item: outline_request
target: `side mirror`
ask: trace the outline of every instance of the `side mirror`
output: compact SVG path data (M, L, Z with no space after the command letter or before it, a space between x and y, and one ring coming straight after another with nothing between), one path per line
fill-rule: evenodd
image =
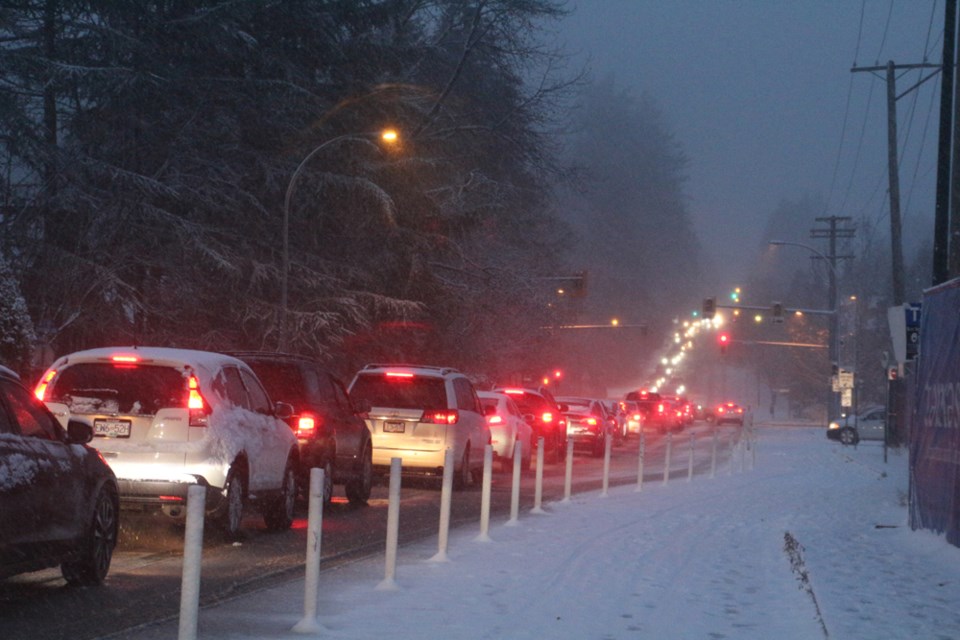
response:
M71 444L86 444L93 440L94 435L93 426L73 419L69 419L67 427L67 431L68 439Z
M290 418L294 415L294 408L291 404L284 402L276 402L274 405L274 412L276 417L282 420L286 420Z

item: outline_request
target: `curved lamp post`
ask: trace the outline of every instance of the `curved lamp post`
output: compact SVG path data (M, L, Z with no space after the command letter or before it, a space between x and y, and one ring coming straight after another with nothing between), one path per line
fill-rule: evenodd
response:
M282 261L280 333L278 351L285 351L287 347L288 292L290 267L289 242L290 201L295 186L307 163L316 155L325 148L343 140L352 139L365 139L378 138L382 141L389 144L396 144L399 140L399 135L395 129L386 129L378 131L354 133L339 135L319 145L304 157L292 175L285 192L282 229Z
M839 313L840 307L837 269L834 260L812 246L796 242L776 240L771 240L767 243L772 246L793 246L803 248L823 259L830 268L829 288L830 308L832 312L830 318L830 332L829 357L832 365L839 365ZM835 394L831 398L830 411L833 415L827 417L834 417L839 414Z

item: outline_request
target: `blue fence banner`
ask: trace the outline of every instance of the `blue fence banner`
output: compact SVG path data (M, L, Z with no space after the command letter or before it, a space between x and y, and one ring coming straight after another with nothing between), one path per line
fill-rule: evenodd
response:
M910 427L910 524L913 529L925 529L944 535L949 543L960 547L960 279L955 279L924 292L919 335L919 351L912 417Z

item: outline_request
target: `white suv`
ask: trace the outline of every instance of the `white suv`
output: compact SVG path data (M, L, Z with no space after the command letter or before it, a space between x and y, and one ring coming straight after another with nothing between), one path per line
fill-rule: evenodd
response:
M70 418L91 424L95 437L91 444L102 453L118 479L122 506L160 507L170 517L185 519L187 490L192 484L207 487L207 513L229 536L238 533L245 503L255 500L269 529L282 530L291 527L297 490L298 448L296 437L281 418L290 411L283 403L273 404L249 366L230 356L200 351L149 347L122 347L87 350L61 357L44 373L35 391L64 425Z
M367 423L372 436L374 467L381 471L388 468L393 457L401 457L404 474L442 475L446 449L453 449L455 464L455 485L461 489L482 474L484 447L490 443L490 434L477 393L469 379L455 369L415 365L369 364L358 372L351 383L349 391L352 401L368 413Z

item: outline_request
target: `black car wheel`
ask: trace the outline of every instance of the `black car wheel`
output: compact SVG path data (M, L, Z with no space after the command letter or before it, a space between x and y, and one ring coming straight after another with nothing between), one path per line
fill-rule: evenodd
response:
M218 515L216 523L226 536L232 538L238 536L242 523L243 511L246 495L246 485L244 476L237 468L231 467L227 477L226 484L222 492L224 502Z
M469 444L465 448L459 469L455 469L454 482L454 488L460 490L467 488L470 485L472 477L469 466L470 462L470 447Z
M856 431L851 427L845 427L840 430L839 437L840 442L845 445L855 445L859 442L859 437Z
M70 585L85 586L100 584L108 573L117 539L118 527L118 501L116 493L107 486L101 488L96 498L93 516L89 532L81 544L81 552L76 560L62 564L61 569L63 576Z
M268 529L274 531L284 531L290 528L294 519L294 511L297 495L296 471L292 459L285 468L283 483L280 494L264 511L264 521Z
M355 505L366 505L371 494L373 479L372 450L368 444L363 453L358 476L347 482L345 489L346 495L350 504Z

